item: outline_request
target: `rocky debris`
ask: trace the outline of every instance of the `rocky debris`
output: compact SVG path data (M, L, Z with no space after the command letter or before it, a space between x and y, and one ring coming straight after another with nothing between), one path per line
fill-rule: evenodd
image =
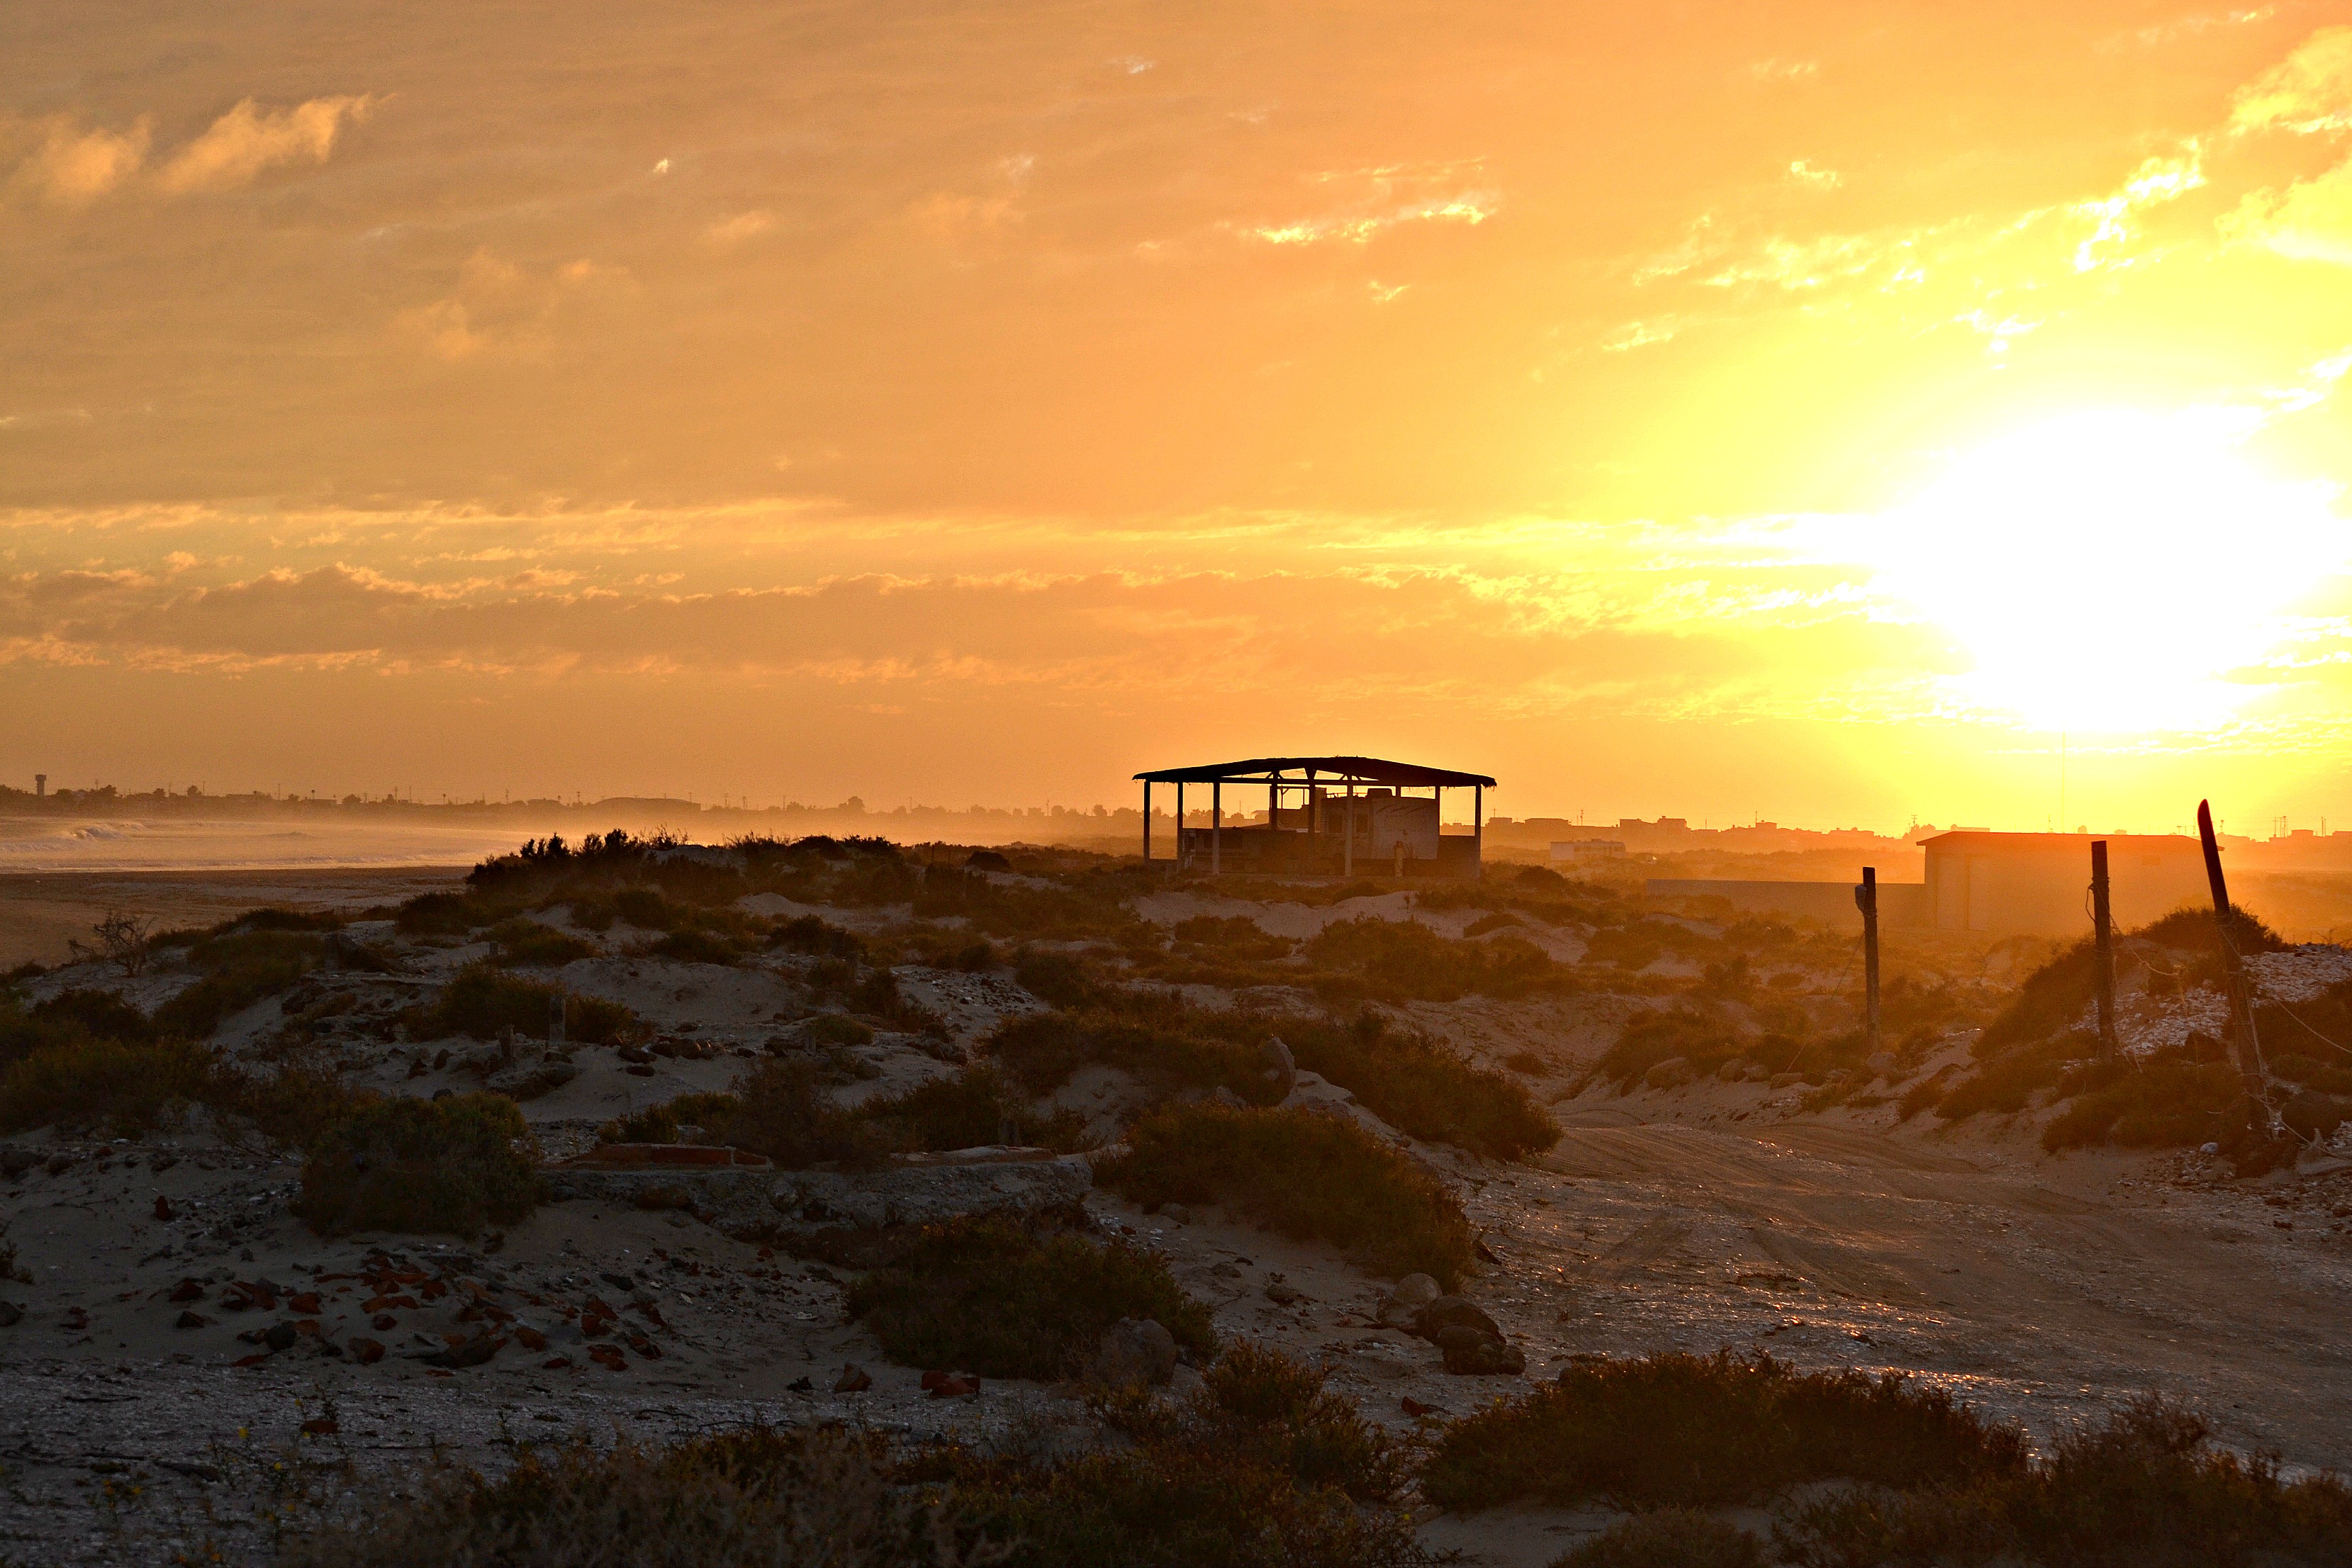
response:
M520 1064L489 1073L484 1080L484 1089L520 1101L530 1100L560 1088L578 1076L579 1069L568 1060L556 1058L535 1064Z
M1306 1299L1301 1291L1288 1283L1281 1274L1276 1273L1270 1276L1263 1292L1266 1300L1278 1305L1287 1306L1297 1304Z
M13 1327L23 1321L26 1310L20 1304L5 1300L0 1300L0 1328Z
M1392 1291L1381 1300L1376 1312L1377 1321L1386 1327L1412 1330L1419 1313L1442 1297L1442 1289L1433 1278L1425 1273L1413 1273L1400 1279Z
M982 1380L978 1374L934 1370L924 1372L919 1384L930 1398L950 1398L971 1397L979 1394Z
M1178 1349L1171 1331L1154 1320L1128 1318L1119 1321L1106 1331L1098 1346L1086 1363L1085 1381L1110 1388L1161 1385L1169 1382L1178 1363Z
M935 1224L964 1216L998 1215L1026 1217L1076 1207L1091 1185L1091 1167L1082 1157L1053 1157L1041 1150L973 1149L945 1154L903 1156L886 1168L870 1172L793 1172L775 1180L770 1199L786 1235L809 1236L835 1230L877 1230L897 1226Z
M870 1390L873 1385L873 1378L863 1368L854 1363L846 1363L833 1385L833 1392L836 1394L862 1393Z
M1525 1355L1507 1342L1496 1322L1478 1307L1460 1296L1443 1296L1417 1310L1411 1331L1435 1343L1443 1354L1446 1372L1460 1375L1515 1375L1525 1371Z
M1260 1049L1261 1076L1280 1098L1287 1098L1297 1084L1297 1071L1293 1054L1280 1037L1270 1036Z

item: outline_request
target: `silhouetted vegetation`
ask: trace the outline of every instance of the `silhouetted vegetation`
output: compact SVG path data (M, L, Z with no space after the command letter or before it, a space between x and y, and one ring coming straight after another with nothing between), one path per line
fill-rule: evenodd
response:
M1206 1359L1217 1346L1206 1310L1182 1294L1158 1255L1123 1243L1100 1244L1074 1234L1044 1234L996 1220L967 1219L925 1228L850 1287L845 1297L845 1313L869 1327L893 1362L910 1366L964 1371L992 1377L1053 1378L1076 1373L1097 1348L1105 1331L1122 1319L1150 1319L1165 1327L1179 1343Z
M1569 989L1574 984L1571 973L1529 942L1507 936L1479 942L1445 938L1418 922L1360 919L1330 923L1303 949L1316 971L1314 988L1328 1000L1453 1001L1474 993L1510 998L1541 989Z
M2021 1472L2029 1447L2020 1433L1987 1423L1938 1390L1854 1372L1800 1373L1768 1357L1747 1361L1726 1354L1705 1358L1679 1354L1571 1365L1556 1382L1446 1426L1422 1479L1427 1499L1448 1508L1486 1508L1518 1500L1574 1507L1597 1499L1633 1509L1748 1503L1802 1482L1842 1479L1893 1487L1946 1485Z
M1386 1121L1416 1137L1452 1143L1489 1158L1512 1162L1553 1146L1561 1135L1558 1127L1518 1082L1469 1062L1459 1051L1420 1032L1398 1027L1368 1008L1345 1025L1330 1020L1281 1019L1278 1028L1299 1065L1355 1093L1365 1106Z
M0 1134L50 1125L71 1131L96 1131L113 1137L139 1138L173 1121L190 1106L204 1100L213 1086L215 1062L208 1050L182 1039L129 1041L83 1035L61 1043L40 1045L12 1062L0 1076Z
M1555 1561L1552 1568L1769 1568L1764 1544L1755 1535L1715 1516L1693 1510L1668 1509L1628 1518Z
M426 1037L458 1035L490 1040L508 1027L525 1037L546 1037L559 1003L562 1005L566 1040L583 1044L612 1044L633 1033L635 1016L621 1004L566 993L559 988L522 979L489 963L477 963L461 969L436 1000L413 1012L411 1029Z
M289 987L325 961L326 941L319 934L280 928L235 930L200 941L189 949L188 961L201 972L201 978L160 1005L153 1017L158 1033L199 1039L210 1037L227 1017Z
M894 1096L871 1100L859 1106L856 1115L875 1125L892 1148L906 1152L951 1150L1005 1143L1044 1147L1067 1152L1084 1146L1085 1118L1071 1110L1034 1108L1001 1070L984 1064L958 1074L931 1080Z
M499 944L499 957L505 963L521 965L558 965L593 955L597 950L585 940L536 921L516 916L497 923L486 934Z
M1097 1166L1097 1180L1140 1204L1220 1204L1295 1237L1328 1241L1373 1271L1392 1277L1426 1271L1449 1289L1464 1276L1473 1258L1474 1237L1458 1201L1439 1179L1402 1153L1343 1117L1297 1110L1197 1104L1165 1108L1132 1128L1126 1151Z

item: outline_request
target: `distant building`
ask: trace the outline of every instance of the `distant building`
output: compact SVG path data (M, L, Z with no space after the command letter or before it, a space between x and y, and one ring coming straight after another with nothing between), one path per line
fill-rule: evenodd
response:
M1176 860L1188 868L1292 875L1352 875L1384 870L1398 876L1478 878L1484 833L1484 793L1496 784L1492 776L1360 756L1263 757L1136 773L1143 785L1143 858L1152 859L1152 786L1172 784L1176 793ZM1227 826L1223 791L1229 785L1267 792L1265 823ZM1473 823L1469 834L1443 832L1444 795L1447 788L1470 790ZM1211 806L1209 826L1192 826L1185 809L1185 786L1206 786Z
M1934 929L2074 937L2089 932L2090 844L2102 837L2107 844L2112 910L2119 928L2146 924L2186 904L2209 904L2210 887L2198 839L2179 836L2000 833L1958 829L1926 840L1927 905Z
M1623 859L1628 852L1625 842L1614 839L1552 840L1549 846L1549 858L1551 862L1579 864Z

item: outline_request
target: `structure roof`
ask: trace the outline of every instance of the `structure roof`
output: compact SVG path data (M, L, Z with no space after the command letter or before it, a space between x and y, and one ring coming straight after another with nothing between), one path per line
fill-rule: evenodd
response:
M1155 783L1276 783L1276 775L1300 775L1279 779L1284 783L1304 783L1306 773L1314 773L1317 782L1370 784L1403 787L1496 785L1492 776L1360 756L1260 758L1138 773L1136 779Z
M1937 835L1918 842L1923 848L1933 847L1949 850L1966 848L1982 851L2080 850L2095 840L2104 840L2116 847L2152 847L2201 853L2201 845L2196 837L2179 835L2027 833L1958 830Z

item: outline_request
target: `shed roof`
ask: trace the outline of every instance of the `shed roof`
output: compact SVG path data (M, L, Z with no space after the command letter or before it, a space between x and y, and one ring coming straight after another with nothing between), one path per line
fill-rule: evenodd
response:
M1317 782L1371 784L1403 787L1496 785L1492 776L1361 756L1318 756L1315 757L1268 757L1138 773L1135 779L1155 783L1303 783L1306 773L1315 773ZM1286 774L1298 774L1296 778L1277 777Z

